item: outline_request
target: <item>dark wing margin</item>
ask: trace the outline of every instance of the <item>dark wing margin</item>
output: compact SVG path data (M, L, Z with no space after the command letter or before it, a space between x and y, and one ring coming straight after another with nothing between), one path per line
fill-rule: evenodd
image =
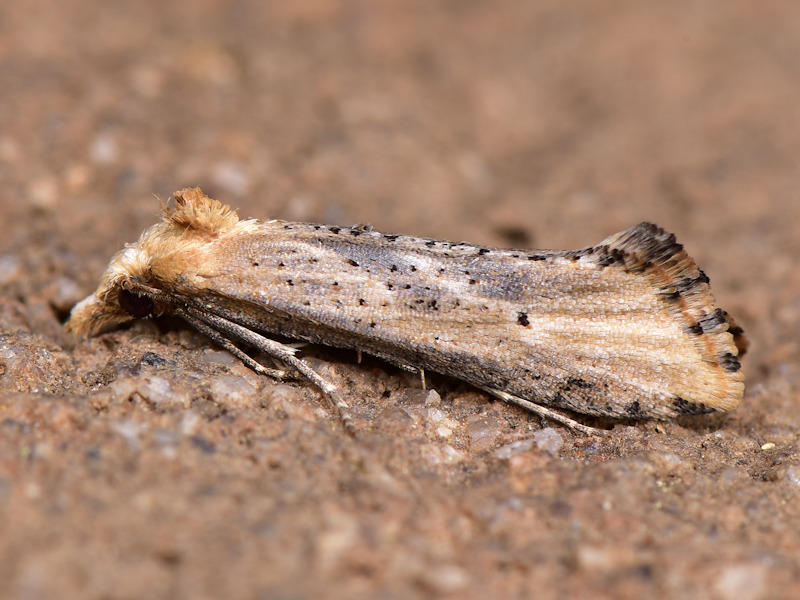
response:
M691 337L703 361L717 366L720 371L720 407L735 407L744 390L740 359L749 345L742 329L727 312L717 307L709 286L709 278L676 240L675 235L651 223L645 222L607 238L596 246L575 252L577 258L585 255L602 267L615 266L647 278L655 294L662 298L671 314L681 323L686 334ZM676 403L676 414L711 412L712 408L704 406L688 407L686 399Z

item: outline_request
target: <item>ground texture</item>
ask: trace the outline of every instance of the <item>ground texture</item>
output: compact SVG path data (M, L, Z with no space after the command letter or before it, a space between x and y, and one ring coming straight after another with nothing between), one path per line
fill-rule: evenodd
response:
M33 1L0 7L0 472L0 596L23 598L518 598L706 598L747 600L800 597L800 343L800 198L800 5L776 2L682 0L668 3L521 0L226 2ZM718 302L742 323L753 344L744 363L749 386L739 410L723 417L684 422L617 425L600 436L581 436L496 401L454 380L429 375L427 392L415 376L353 353L307 347L304 355L346 391L360 433L350 438L313 387L267 382L175 321L141 322L90 340L75 340L62 329L70 307L93 289L110 256L157 218L159 199L193 184L240 209L241 215L373 226L386 231L504 246L578 248L646 219L675 232L711 278Z

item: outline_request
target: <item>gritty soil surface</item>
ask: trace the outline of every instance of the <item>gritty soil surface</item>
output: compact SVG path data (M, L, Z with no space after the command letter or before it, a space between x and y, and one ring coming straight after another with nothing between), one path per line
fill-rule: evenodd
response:
M0 598L703 598L747 600L800 597L800 346L800 198L800 4L785 2L474 0L327 0L288 2L33 0L0 7L0 522ZM314 387L267 381L175 320L141 321L88 340L76 340L62 329L70 308L92 290L111 255L158 218L158 198L195 184L244 215L341 224L370 223L379 230L502 246L578 248L646 219L674 232L711 279L718 303L737 318L753 342L744 363L748 387L739 409L726 415L679 422L604 424L604 432L585 437L495 400L458 381L430 374L424 391L417 376L351 352L307 346L302 355L345 390L359 433L351 438Z

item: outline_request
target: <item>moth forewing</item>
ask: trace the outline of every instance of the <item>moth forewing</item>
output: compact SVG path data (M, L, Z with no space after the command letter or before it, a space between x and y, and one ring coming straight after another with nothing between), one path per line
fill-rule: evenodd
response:
M235 342L255 347L285 362L327 393L347 421L346 405L334 388L291 353L260 334L273 334L367 352L399 365L448 374L526 406L545 405L591 415L637 418L663 418L733 409L743 394L743 379L738 359L742 329L731 326L727 314L715 307L706 276L671 235L651 224L642 224L608 238L596 246L574 251L505 250L377 232L361 227L349 228L278 221L239 220L234 212L195 189L175 193L176 207L164 209L163 219L113 259L96 292L73 309L68 328L87 335L108 324L142 316L152 303L152 314L178 313L224 347ZM257 371L257 364L240 351L236 354Z

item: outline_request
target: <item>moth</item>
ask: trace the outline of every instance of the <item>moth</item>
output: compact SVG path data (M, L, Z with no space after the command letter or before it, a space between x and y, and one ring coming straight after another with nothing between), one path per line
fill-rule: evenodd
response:
M586 432L591 430L558 411L624 419L664 419L732 410L743 396L744 382L739 359L747 345L741 328L714 302L708 278L671 234L647 222L611 236L596 245L570 251L506 249L377 232L366 226L344 227L273 220L239 219L234 211L195 188L179 191L162 211L162 219L114 256L94 293L74 307L66 328L84 337L128 320L175 314L257 372L276 378L303 377L322 390L339 410L346 429L354 429L347 405L337 388L296 355L296 349L267 337L272 335L369 353L397 366L453 376L508 401ZM284 369L267 368L244 351L257 350L285 365Z

